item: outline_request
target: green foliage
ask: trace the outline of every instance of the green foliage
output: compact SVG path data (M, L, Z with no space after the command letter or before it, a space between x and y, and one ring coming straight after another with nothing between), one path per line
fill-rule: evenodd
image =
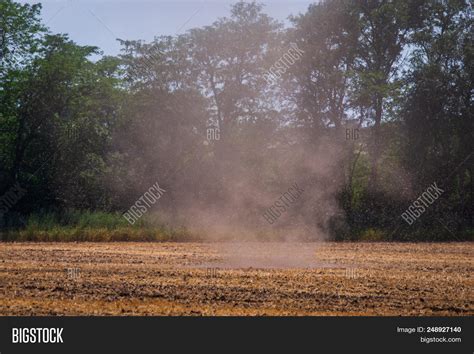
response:
M142 218L131 226L120 213L112 213L72 210L59 213L52 212L32 214L24 220L24 227L0 231L1 238L5 241L38 241L42 242L55 241L67 242L78 241L103 242L110 241L184 241L196 239L185 229L172 229L164 224L159 224L149 218Z
M0 204L0 224L4 238L14 240L178 240L190 238L189 232L143 218L131 227L121 215L157 181L168 191L159 203L159 212L173 220L191 218L180 209L184 207L229 215L228 220L256 231L260 239L275 239L285 233L260 231L259 218L264 200L255 201L261 192L277 194L295 180L318 180L294 208L282 230L298 220L330 234L335 240L398 241L472 239L473 189L472 169L473 135L473 27L470 3L462 0L438 1L323 1L310 5L305 14L292 18L293 26L287 29L264 13L264 7L254 2L238 2L232 7L230 16L182 35L157 37L151 42L122 40L122 55L91 60L101 53L97 47L76 45L67 35L51 34L40 21L40 5L19 4L11 0L0 0L0 197L18 183L29 192L12 205ZM411 227L400 216L433 181L443 185L445 192ZM277 84L265 82L265 74L294 42L303 51L300 59L286 70ZM319 178L313 157L327 140L335 145L336 157L326 150L322 155L333 162L331 178ZM210 125L218 126L221 140L207 141L206 132ZM360 140L344 140L346 129L360 129ZM233 201L241 206L238 214L229 208ZM324 201L338 199L327 211ZM439 220L450 220L449 229L441 225ZM313 197L325 205L315 205Z
M361 232L358 238L361 241L374 242L378 242L387 240L387 235L385 234L387 233L382 230L374 229L375 228L370 228Z

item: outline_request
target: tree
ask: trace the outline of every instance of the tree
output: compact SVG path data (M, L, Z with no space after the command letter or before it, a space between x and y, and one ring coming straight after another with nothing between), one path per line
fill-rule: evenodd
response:
M371 0L367 1L358 1L354 2L351 10L358 19L358 25L357 64L355 68L357 75L357 82L356 91L361 102L368 102L371 110L372 130L372 137L370 147L371 163L370 186L372 191L377 191L379 186L378 175L378 162L382 154L381 133L381 126L384 115L384 106L396 93L399 83L397 75L404 64L402 54L406 51L412 35L420 25L424 14L423 1L381 0Z
M415 192L422 191L435 181L446 191L443 200L432 207L438 210L429 220L439 225L439 221L452 224L451 231L458 233L461 225L472 225L473 200L472 187L473 130L473 94L472 89L474 65L473 24L469 2L462 1L430 2L429 16L425 21L421 30L414 39L415 50L412 60L412 70L408 78L408 87L402 113L405 141L403 155L405 164L413 176Z
M231 18L222 18L212 25L199 29L191 30L188 38L191 46L191 60L199 87L210 100L209 105L213 115L212 119L213 123L219 126L222 138L227 134L229 130L241 123L252 122L261 117L268 108L269 102L264 100L264 95L266 83L263 77L268 64L267 60L268 48L275 40L280 25L262 12L262 6L255 3L246 3L242 1L237 3L231 8Z
M41 5L18 4L10 0L0 1L0 143L0 194L4 193L14 183L18 171L16 158L12 152L15 149L17 157L22 150L19 133L22 128L20 122L16 119L17 103L18 98L26 86L29 65L36 55L40 44L41 37L44 33L45 29L40 22L39 16Z

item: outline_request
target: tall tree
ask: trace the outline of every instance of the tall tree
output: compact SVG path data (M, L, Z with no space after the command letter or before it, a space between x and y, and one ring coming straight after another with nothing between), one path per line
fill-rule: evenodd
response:
M357 23L349 11L348 5L341 1L325 1L311 5L305 14L292 19L296 26L289 39L294 40L304 53L301 63L290 68L291 75L295 78L296 86L289 86L298 109L300 119L313 133L313 138L317 139L322 134L326 135L330 131L335 130L338 137L343 138L342 131L347 121L351 119L351 99L349 90L356 57L357 33Z
M385 104L391 99L399 86L398 77L404 59L403 55L415 30L420 26L424 13L424 1L415 0L411 1L399 0L392 1L386 0L353 1L351 10L358 19L358 48L356 69L357 73L357 91L359 96L370 103L372 127L372 138L370 146L371 162L370 187L373 191L377 191L379 186L378 175L378 163L382 153L383 146L381 142L381 126L384 115Z
M453 0L444 2L431 2L428 11L429 15L423 24L423 28L414 39L415 50L412 61L413 69L407 78L409 83L402 113L406 143L404 147L404 158L405 164L413 176L415 191L421 191L433 182L437 182L449 197L451 203L438 203L434 208L440 209L435 218L453 223L452 232L458 232L459 225L472 225L473 186L472 171L474 131L473 110L474 94L472 89L474 80L474 64L473 21L469 1Z
M252 122L262 115L262 111L268 109L268 102L262 99L262 94L265 90L266 83L263 77L268 64L267 60L268 48L274 41L280 25L262 12L262 6L255 3L248 3L241 1L232 6L230 18L222 18L210 26L190 31L189 39L192 47L192 63L195 71L198 83L206 96L210 98L210 105L213 116L214 123L219 125L221 136L225 136L229 129L241 122Z
M10 0L0 1L0 143L0 194L4 193L15 181L18 171L18 156L21 152L22 148L21 136L22 124L17 118L18 99L22 92L27 86L28 68L34 58L38 55L38 51L45 29L40 22L39 14L41 9L41 5L20 4Z

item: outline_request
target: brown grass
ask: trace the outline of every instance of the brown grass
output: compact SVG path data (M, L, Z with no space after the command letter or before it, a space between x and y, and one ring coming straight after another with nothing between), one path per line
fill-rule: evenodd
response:
M474 315L472 274L473 268L474 243L425 244L353 243L302 244L305 250L313 249L314 263L308 263L308 268L242 268L246 257L240 260L240 268L235 268L220 244L186 243L0 243L0 315L7 315L425 315ZM271 254L275 244L263 243L250 246L258 254ZM71 278L67 268L79 268L79 278ZM207 267L217 268L211 273Z

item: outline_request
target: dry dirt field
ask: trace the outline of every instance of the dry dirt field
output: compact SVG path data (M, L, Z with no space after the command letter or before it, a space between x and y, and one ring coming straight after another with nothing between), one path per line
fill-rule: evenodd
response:
M263 243L229 244L189 243L0 243L0 315L279 315L426 315L430 316L459 315L474 315L473 276L474 243L425 244L351 243L307 243L303 244Z

